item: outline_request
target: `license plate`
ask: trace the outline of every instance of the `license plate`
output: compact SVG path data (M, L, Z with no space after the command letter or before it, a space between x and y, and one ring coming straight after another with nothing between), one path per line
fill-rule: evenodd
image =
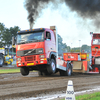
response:
M29 66L30 65L34 65L34 63L28 63L27 65Z

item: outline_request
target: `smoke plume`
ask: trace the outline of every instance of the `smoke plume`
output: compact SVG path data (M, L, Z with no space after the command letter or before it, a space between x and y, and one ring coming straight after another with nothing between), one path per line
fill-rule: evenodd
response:
M24 5L26 9L28 12L28 17L27 17L30 24L30 28L31 30L35 22L34 21L38 18L40 13L41 13L42 9L45 8L50 1L51 0L26 0L25 3L25 5Z
M49 6L48 4L51 2L53 6L58 5L60 4L58 3L64 3L64 1L67 7L68 5L72 12L73 11L74 11L78 13L78 15L79 15L83 18L89 18L93 20L95 25L98 27L100 26L99 23L100 25L100 18L99 20L100 10L100 0L26 0L25 3L25 8L27 9L29 16L28 14L28 19L30 24L30 28L32 28L34 23L35 23L34 21L38 18L40 13L41 13L42 9L43 9ZM54 7L56 10L59 6L58 7Z
M88 18L93 20L95 25L97 26L95 27L99 27L100 25L99 26L100 22L99 16L100 14L100 0L65 0L66 5L68 5L71 10L77 12L78 14L79 15L83 18Z

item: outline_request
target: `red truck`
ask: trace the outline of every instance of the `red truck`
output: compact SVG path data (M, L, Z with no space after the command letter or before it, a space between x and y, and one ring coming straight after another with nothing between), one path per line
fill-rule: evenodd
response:
M66 75L70 76L72 73L72 66L70 61L66 61L59 59L58 54L58 42L57 37L56 28L55 26L51 26L50 29L46 28L31 29L27 30L20 31L17 33L17 37L16 54L16 63L18 68L19 66L20 70L20 71L23 76L28 75L30 71L37 70L39 75L50 75L55 73L59 71L60 73L60 75Z
M91 32L90 34L92 34L91 48L91 54L92 58L91 63L92 70L96 70L99 71L100 74L100 33L95 33Z

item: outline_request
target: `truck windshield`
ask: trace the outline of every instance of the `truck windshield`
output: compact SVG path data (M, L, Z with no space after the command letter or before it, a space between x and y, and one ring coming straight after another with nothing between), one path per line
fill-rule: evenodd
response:
M22 33L17 35L17 44L21 44L35 42L40 42L44 40L44 32L33 32L31 33Z
M100 39L93 39L93 44L100 44Z

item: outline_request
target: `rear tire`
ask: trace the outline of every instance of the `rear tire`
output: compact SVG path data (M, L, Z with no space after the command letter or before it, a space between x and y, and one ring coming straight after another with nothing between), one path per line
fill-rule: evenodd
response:
M20 68L20 71L23 76L27 76L29 73L29 68L25 67L21 67L23 68Z
M67 76L71 76L72 74L72 67L70 63L69 64L68 62L67 67L65 74Z
M60 70L60 76L65 76L65 71Z
M38 75L41 76L46 76L50 75L47 71L46 69L45 71L41 72L43 71L38 71Z
M67 62L66 71L64 71L60 70L60 76L71 76L72 74L72 66L69 62L68 64Z
M41 76L43 75L41 71L38 71L38 75Z
M50 74L54 74L56 71L56 67L55 60L53 59L51 59L51 61L50 65L47 66L47 72Z
M100 71L99 69L99 73L100 75Z
M0 54L0 67L2 67L4 63L4 58L2 54Z

